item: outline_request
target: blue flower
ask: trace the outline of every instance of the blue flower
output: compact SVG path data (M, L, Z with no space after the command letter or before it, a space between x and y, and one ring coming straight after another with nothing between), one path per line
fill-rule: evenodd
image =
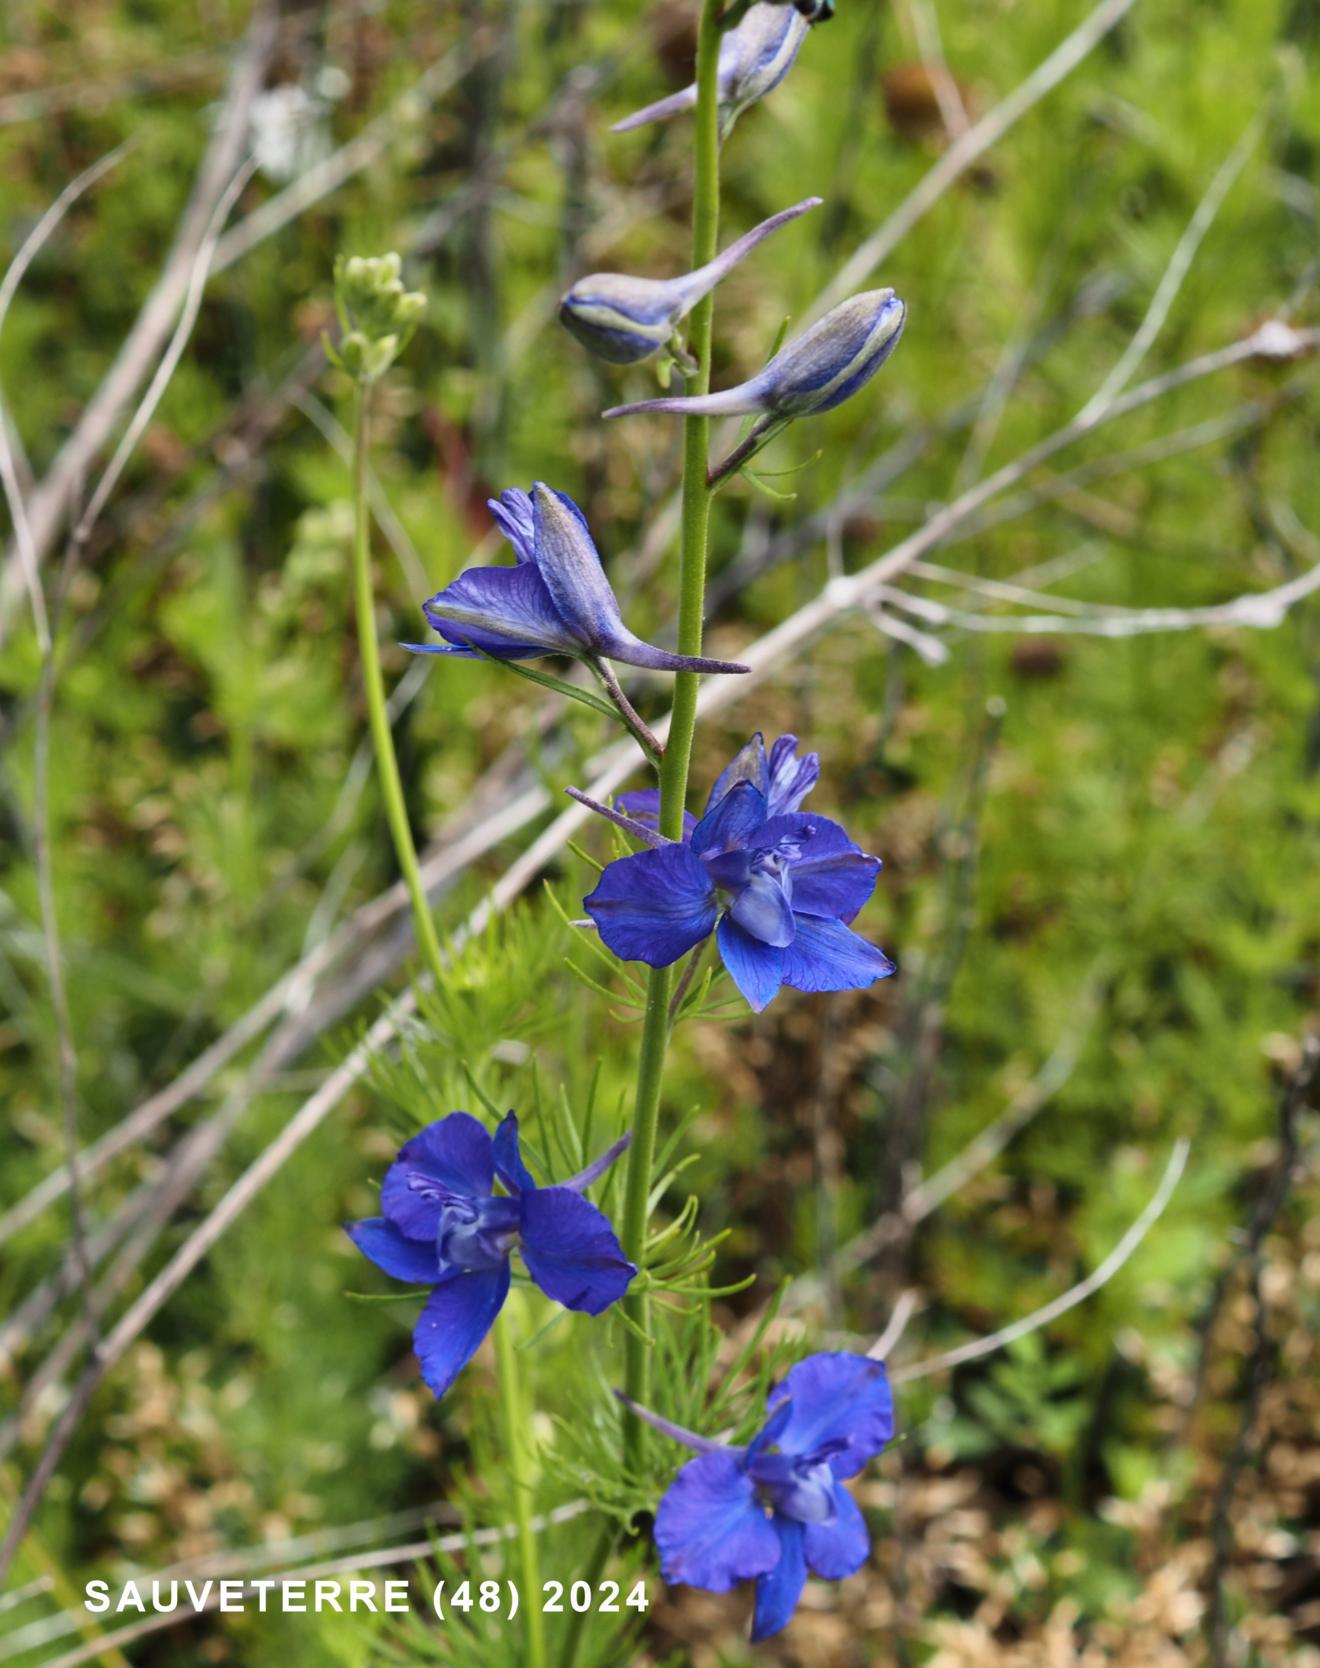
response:
M881 864L878 858L863 853L836 822L798 809L817 779L820 764L815 753L797 759L795 737L780 737L768 754L758 733L717 780L702 820L686 825L682 841L666 840L654 830L658 801L653 792L624 796L618 811L584 801L646 843L650 849L611 862L584 903L606 945L619 957L661 967L675 962L714 931L724 965L753 1010L762 1011L784 984L808 992L862 989L895 971L891 960L848 926L871 896Z
M738 24L722 37L718 59L719 118L721 135L727 135L740 113L779 85L791 68L807 34L808 20L790 7L763 1L752 5ZM612 125L614 133L627 131L693 108L697 99L695 84L639 110Z
M584 516L572 499L537 482L530 493L511 488L489 507L516 555L515 565L471 568L422 605L428 621L446 641L443 645L405 644L413 652L517 660L549 654L565 654L593 663L605 658L656 670L736 673L748 670L741 664L674 654L643 642L624 626L616 598L603 569Z
M703 395L658 397L609 409L602 415L609 418L641 412L657 411L681 415L738 415L758 413L784 420L827 412L854 394L882 367L898 343L906 318L906 306L890 288L861 293L841 304L778 352L752 379L727 390Z
M597 1315L623 1296L637 1271L624 1254L607 1218L581 1195L628 1146L626 1135L586 1169L562 1184L538 1188L520 1154L517 1116L509 1111L493 1138L477 1119L459 1110L431 1124L403 1145L380 1190L384 1215L345 1225L347 1233L364 1255L395 1279L433 1287L413 1334L424 1380L438 1398L445 1393L480 1345L507 1297L511 1280L510 1252L517 1248L532 1280L546 1295L567 1308ZM508 1192L493 1193L496 1177Z
M770 233L822 202L819 197L811 197L763 221L704 266L684 276L668 280L654 280L611 273L597 273L578 280L562 298L558 315L564 326L596 356L616 364L637 363L655 354L669 342L680 319Z
M884 1364L861 1355L821 1352L798 1363L767 1398L767 1422L746 1447L736 1447L691 1433L629 1402L634 1413L699 1453L682 1467L659 1504L653 1529L665 1580L724 1593L746 1578L757 1580L752 1640L757 1643L781 1631L791 1619L809 1571L833 1581L857 1573L868 1557L869 1537L862 1514L843 1484L889 1443L894 1429L892 1397Z

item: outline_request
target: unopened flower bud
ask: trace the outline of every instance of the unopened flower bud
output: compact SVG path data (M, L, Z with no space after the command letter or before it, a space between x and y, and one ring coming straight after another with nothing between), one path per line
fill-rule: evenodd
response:
M792 6L759 0L722 39L717 60L720 134L726 135L739 115L778 85L791 68L809 28L808 19ZM622 133L695 107L696 85L692 85L652 104L615 123L611 131Z
M421 291L406 291L401 278L402 261L397 252L377 257L339 257L335 270L336 301L343 333L336 357L343 369L362 382L377 381L404 349L425 309L427 299Z
M733 415L763 413L780 420L827 412L851 396L879 370L896 346L906 319L906 305L887 287L851 297L785 347L753 378L728 390L704 395L657 398L606 410L606 418L646 411L662 411L680 415Z
M763 221L707 264L689 274L669 280L653 280L612 273L597 273L578 280L560 301L560 322L595 355L614 364L639 363L666 346L682 317L768 235L820 203L821 199L813 196Z

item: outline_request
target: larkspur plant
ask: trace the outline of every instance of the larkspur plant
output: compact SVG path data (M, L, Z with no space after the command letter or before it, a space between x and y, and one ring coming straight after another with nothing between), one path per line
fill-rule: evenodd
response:
M643 642L624 625L616 597L606 577L583 513L568 496L536 482L530 494L512 488L488 506L515 552L516 564L469 569L422 605L428 623L448 641L442 645L407 644L413 652L511 661L557 654L597 664L606 659L655 670L700 673L741 673L747 669L738 663L676 654Z
M906 307L890 288L861 294L841 304L800 337L789 343L754 377L728 390L698 395L657 398L612 408L603 414L607 419L652 410L686 416L712 416L765 414L781 418L795 418L827 412L853 395L882 367L898 343L906 317Z
M424 1380L437 1397L444 1395L485 1338L506 1300L511 1283L510 1254L516 1247L536 1287L565 1308L597 1316L624 1295L637 1270L623 1254L608 1219L581 1195L627 1148L625 1135L594 1163L561 1184L538 1188L521 1155L517 1115L510 1111L492 1138L480 1121L460 1110L426 1127L402 1147L381 1188L382 1216L345 1225L358 1250L393 1278L432 1288L413 1337ZM496 1177L506 1192L493 1191Z
M716 780L699 819L686 809L700 676L746 672L746 666L703 654L706 555L713 493L790 421L824 414L860 392L896 350L907 309L888 287L855 296L797 337L743 384L711 393L713 289L735 264L819 200L811 197L763 221L717 255L719 147L740 115L785 79L813 21L830 15L820 0L702 3L695 84L615 124L620 131L691 109L696 162L692 253L685 276L663 280L609 272L577 280L558 310L567 332L596 357L625 368L656 357L664 380L677 364L685 392L614 407L606 415L668 411L685 423L674 648L645 641L627 626L584 515L572 498L540 481L489 503L515 561L465 569L421 605L440 642L405 645L420 654L491 664L473 677L515 672L592 706L635 738L653 781L604 804L568 789L636 847L604 863L574 929L597 936L596 953L638 992L623 962L647 967L631 1126L602 1156L559 1185L537 1185L521 1155L518 1119L510 1112L494 1131L464 1111L431 1122L403 1146L382 1181L380 1215L347 1225L355 1245L384 1272L427 1294L413 1339L425 1384L446 1398L490 1331L495 1335L502 1445L511 1485L519 1573L528 1596L538 1591L538 1541L531 1513L543 1434L522 1376L537 1360L514 1335L539 1298L603 1321L622 1348L622 1383L607 1456L590 1462L571 1451L565 1464L616 1517L651 1511L664 1578L721 1591L755 1580L755 1641L788 1625L809 1571L832 1581L856 1572L868 1556L866 1523L843 1483L885 1447L894 1425L885 1367L863 1356L818 1353L799 1362L767 1396L758 1432L740 1446L671 1421L676 1387L652 1370L685 1309L709 1339L718 1289L709 1282L718 1244L701 1239L695 1200L654 1227L676 1170L660 1128L668 1040L689 1010L681 1000L711 939L734 988L758 1014L786 986L807 993L866 990L895 971L892 961L851 926L874 892L881 865L835 821L804 807L822 772L819 758L785 734L768 747L757 732ZM371 392L421 316L425 299L405 289L398 257L340 262L336 294L343 333L334 360L355 382L355 577L368 709L390 823L431 982L443 994L452 975L428 909L395 761L371 619L365 483L366 428ZM673 702L663 744L621 688L613 664L672 675ZM751 415L757 422L724 462L710 468L708 420L724 415ZM525 664L551 656L579 661L604 685L604 698ZM524 1660L533 1668L549 1662L540 1608L524 1600ZM620 1199L609 1216L583 1196L626 1152ZM771 1351L743 1395L742 1429L783 1356ZM648 1423L698 1452L681 1468L656 1454ZM608 1522L586 1567L598 1578L620 1550ZM569 1170L584 1158L588 1137L567 1106ZM583 1638L575 1617L557 1660L575 1668ZM527 1274L522 1297L510 1304L515 1252Z
M604 941L619 957L662 968L673 963L715 933L724 966L751 1007L761 1012L784 984L809 992L863 989L894 972L893 962L848 927L873 893L881 860L863 853L836 822L798 810L820 773L816 754L796 760L794 736L779 738L768 757L759 733L716 781L703 817L674 842L661 835L646 821L587 802L650 848L609 864L584 904ZM650 813L653 801L644 793L625 797L622 805Z
M743 16L724 34L718 57L718 118L721 135L727 135L741 113L777 87L791 70L807 34L808 20L798 9L765 0L746 8ZM696 82L637 111L615 123L612 130L619 134L691 110L699 102Z
M848 1353L821 1353L798 1362L767 1398L766 1422L747 1445L739 1446L698 1435L633 1404L631 1410L663 1433L698 1453L680 1469L656 1510L655 1535L665 1580L722 1592L749 1578L757 1582L752 1638L755 1643L781 1631L791 1619L810 1571L825 1579L840 1580L862 1568L870 1548L863 1516L843 1484L885 1448L894 1431L892 1396L884 1363Z
M673 280L656 280L611 273L596 273L578 280L560 301L560 321L593 354L615 364L631 364L645 360L672 343L679 321L770 234L822 202L813 196L765 220L700 269Z

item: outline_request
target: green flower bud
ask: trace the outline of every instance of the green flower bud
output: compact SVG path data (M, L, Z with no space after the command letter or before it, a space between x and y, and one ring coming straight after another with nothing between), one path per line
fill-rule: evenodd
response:
M402 263L399 254L391 252L379 257L338 257L335 267L335 297L343 334L335 360L348 374L365 383L380 379L404 349L426 308L425 293L405 290L401 277Z

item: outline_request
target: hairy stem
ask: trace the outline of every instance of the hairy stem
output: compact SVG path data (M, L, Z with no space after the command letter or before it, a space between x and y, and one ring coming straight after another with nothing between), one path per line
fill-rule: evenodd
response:
M657 968L650 972L637 1081L622 1234L624 1252L640 1266L644 1260L659 1108L668 1035L672 968ZM685 418L680 552L678 653L695 656L702 652L710 492L707 484L708 418ZM716 253L719 212L718 58L721 0L703 0L698 40L692 269L708 264ZM676 676L672 720L661 768L660 832L668 837L681 840L697 703L698 675L679 672ZM698 366L688 392L707 393L710 382L713 299L708 293L692 311L688 346ZM626 1339L625 1386L629 1398L645 1405L649 1398L650 1350L644 1337L629 1329ZM628 1315L645 1334L647 1300L642 1294L626 1300ZM635 1415L624 1413L625 1448L632 1455L642 1434Z

